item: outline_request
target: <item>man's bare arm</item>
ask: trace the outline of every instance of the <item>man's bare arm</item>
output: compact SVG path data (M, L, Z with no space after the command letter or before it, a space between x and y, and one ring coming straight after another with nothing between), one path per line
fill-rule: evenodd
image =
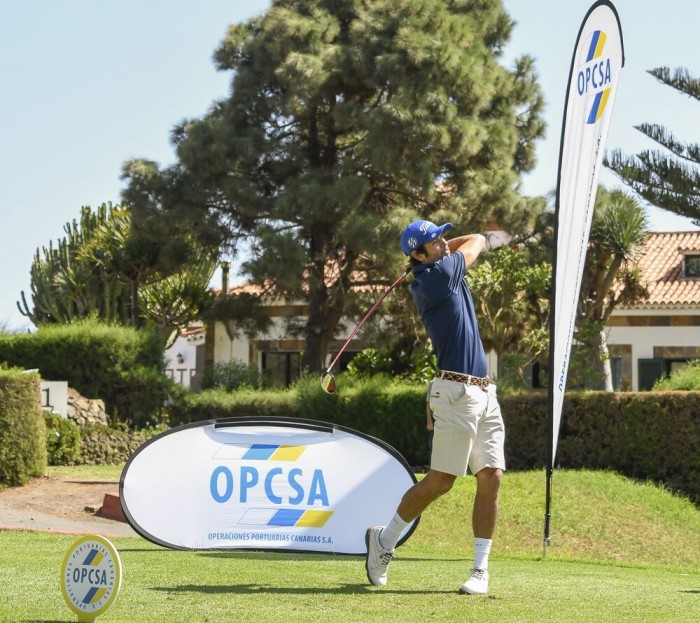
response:
M463 254L465 258L467 268L476 260L486 244L486 240L484 236L480 234L469 234L467 235L459 236L448 241L448 247L451 253L459 252Z

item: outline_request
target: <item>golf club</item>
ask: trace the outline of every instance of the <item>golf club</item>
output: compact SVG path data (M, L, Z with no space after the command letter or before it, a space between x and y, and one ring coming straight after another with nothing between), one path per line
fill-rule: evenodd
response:
M320 382L322 389L329 394L333 394L336 389L336 381L331 371L333 367L352 339L357 333L362 326L386 297L411 271L411 267L408 267L391 285L374 304L373 306L361 320L341 348L326 370L321 374Z

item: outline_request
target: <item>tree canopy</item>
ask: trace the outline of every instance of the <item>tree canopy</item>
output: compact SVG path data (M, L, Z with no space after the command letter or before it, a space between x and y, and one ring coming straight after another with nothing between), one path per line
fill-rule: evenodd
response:
M263 16L232 26L214 56L218 69L232 72L231 96L215 103L203 118L183 121L172 130L178 163L166 168L145 160L126 163L129 201L156 205L167 218L190 222L203 235L218 234L222 246L235 255L242 240L249 241L249 256L240 268L254 281L279 295L308 300L309 313L304 332L306 340L305 369L321 370L328 346L357 286L387 286L403 267L397 240L405 224L418 217L453 222L458 231L479 231L488 220L515 231L531 219L536 204L518 195L520 174L534 168L534 141L543 135L542 100L531 57L520 57L509 70L499 61L514 24L498 0L450 0L442 1L276 0Z
M487 351L493 349L498 357L498 369L497 378L500 382L506 376L510 382L524 381L524 368L538 359L549 343L547 326L549 315L548 295L551 284L551 263L537 258L539 249L527 244L503 245L493 252L481 254L480 262L468 270L467 278L475 303L481 338Z
M653 205L693 220L694 224L700 226L700 144L691 142L685 142L676 138L673 133L658 123L643 123L634 127L662 148L655 150L643 150L635 156L626 155L620 150L613 150L604 164L641 197ZM672 70L667 67L658 67L648 72L662 83L695 100L700 100L700 80L692 76L687 69L679 68Z

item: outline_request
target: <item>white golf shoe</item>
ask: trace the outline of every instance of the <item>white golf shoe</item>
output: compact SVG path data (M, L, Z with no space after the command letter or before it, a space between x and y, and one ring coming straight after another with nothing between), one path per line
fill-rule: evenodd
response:
M379 586L385 586L387 582L388 567L393 557L393 550L387 550L382 547L379 540L379 535L383 527L381 526L369 527L366 532L365 539L367 550L365 565L368 579L372 585Z
M475 568L471 570L471 574L468 580L460 586L459 591L460 593L474 595L484 595L488 593L488 585L489 575L487 569Z

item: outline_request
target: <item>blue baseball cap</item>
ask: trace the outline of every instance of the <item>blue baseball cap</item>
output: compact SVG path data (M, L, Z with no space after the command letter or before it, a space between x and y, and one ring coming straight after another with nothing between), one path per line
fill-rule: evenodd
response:
M422 220L416 220L408 225L401 236L401 249L405 255L410 256L411 252L417 249L424 244L434 240L441 236L446 231L450 230L453 226L450 222L437 227L433 222Z

